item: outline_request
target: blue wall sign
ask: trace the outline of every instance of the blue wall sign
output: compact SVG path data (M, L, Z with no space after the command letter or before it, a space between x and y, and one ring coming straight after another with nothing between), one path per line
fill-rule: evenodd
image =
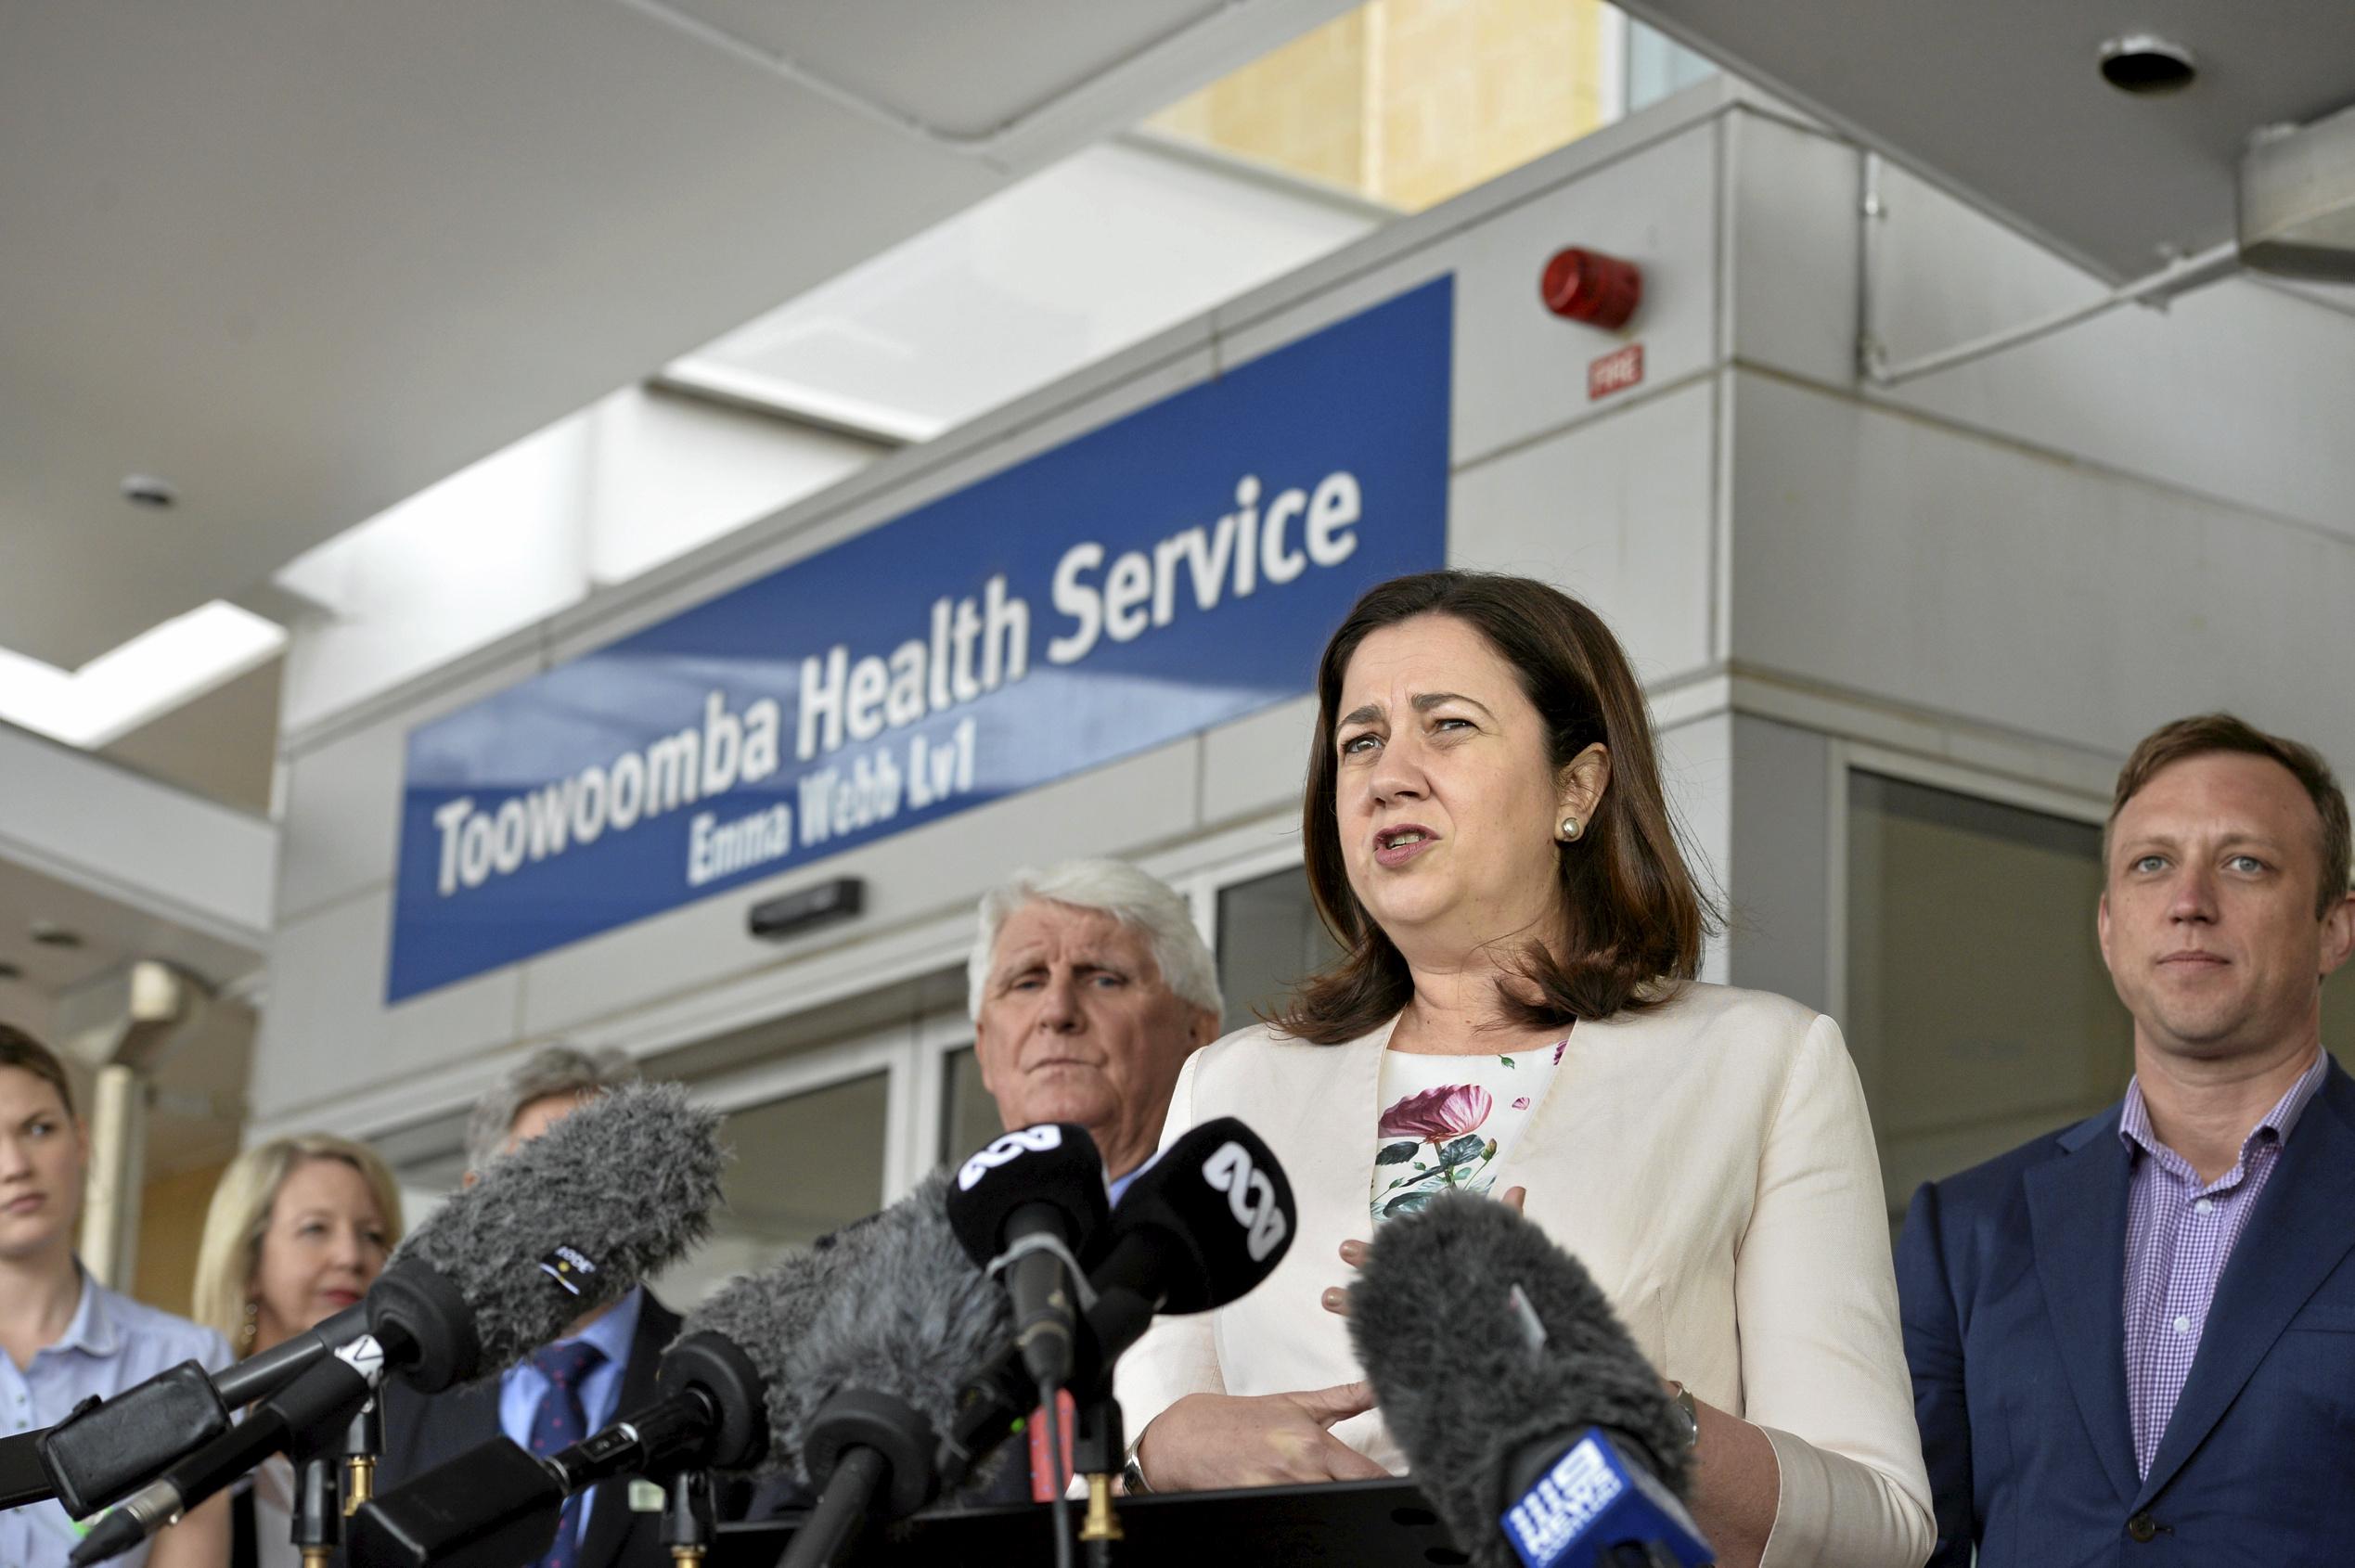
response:
M387 1000L399 1000L1158 745L1309 690L1322 643L1366 585L1445 563L1453 281L1444 277L412 732L408 744Z

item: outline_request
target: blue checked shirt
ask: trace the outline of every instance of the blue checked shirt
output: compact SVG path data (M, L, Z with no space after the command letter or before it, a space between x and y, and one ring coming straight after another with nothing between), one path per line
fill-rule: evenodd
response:
M60 1339L37 1352L27 1368L19 1369L6 1355L0 1355L0 1435L13 1435L56 1424L84 1398L115 1394L172 1366L193 1358L215 1372L232 1361L226 1343L211 1330L106 1289L84 1274L78 1307ZM54 1499L0 1512L0 1564L7 1568L64 1568L70 1549L86 1534ZM114 1561L127 1568L143 1568L149 1549L144 1544Z
M2220 1276L2301 1113L2324 1081L2329 1058L2318 1051L2316 1060L2248 1135L2233 1167L2205 1185L2187 1161L2155 1137L2138 1079L2128 1090L2118 1131L2133 1153L2124 1279L2124 1343L2132 1436L2138 1472L2146 1477L2193 1365Z

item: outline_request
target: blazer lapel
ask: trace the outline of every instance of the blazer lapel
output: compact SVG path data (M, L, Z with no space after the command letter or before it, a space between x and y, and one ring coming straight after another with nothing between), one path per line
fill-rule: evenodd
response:
M2204 1441L2308 1299L2355 1243L2349 1217L2355 1208L2355 1085L2335 1063L2291 1134L2221 1276L2189 1375L2135 1503L2138 1509L2155 1497Z
M2128 1152L2117 1137L2119 1109L2115 1107L2062 1137L2066 1155L2032 1168L2025 1176L2036 1266L2070 1388L2100 1462L2122 1502L2137 1489L2125 1374L2123 1337L2124 1253L2130 1167Z
M661 1304L650 1292L643 1300L613 1415L618 1420L640 1409L658 1396L657 1371L660 1355L676 1336L682 1319ZM579 1568L610 1568L621 1558L625 1541L637 1522L629 1506L630 1480L618 1478L598 1484L578 1558Z
M1371 1228L1369 1206L1383 1057L1396 1019L1370 1035L1340 1047L1303 1047L1316 1051L1293 1104L1268 1106L1270 1129L1263 1132L1281 1158L1299 1208L1301 1235L1318 1230L1338 1230L1333 1239L1366 1236Z

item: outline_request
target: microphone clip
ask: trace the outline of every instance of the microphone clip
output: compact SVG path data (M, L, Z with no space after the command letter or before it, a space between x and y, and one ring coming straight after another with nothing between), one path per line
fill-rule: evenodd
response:
M992 1279L1035 1253L1049 1253L1062 1263L1075 1296L1079 1312L1084 1313L1095 1305L1098 1297L1086 1271L1062 1238L1047 1231L1033 1231L1015 1238L986 1267L985 1275Z

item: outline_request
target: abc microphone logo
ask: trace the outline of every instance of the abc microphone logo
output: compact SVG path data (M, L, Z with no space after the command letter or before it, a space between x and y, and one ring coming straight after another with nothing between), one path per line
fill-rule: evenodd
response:
M1286 1237L1287 1219L1276 1203L1273 1188L1265 1173L1255 1169L1247 1151L1239 1144L1229 1141L1214 1152L1203 1168L1204 1176L1214 1188L1227 1194L1234 1219L1246 1229L1248 1253L1255 1263L1262 1262Z
M970 1191L990 1171L1019 1158L1025 1153L1046 1153L1060 1148L1062 1143L1060 1127L1053 1124L1045 1124L1007 1133L970 1158L959 1172L957 1182L959 1191Z

